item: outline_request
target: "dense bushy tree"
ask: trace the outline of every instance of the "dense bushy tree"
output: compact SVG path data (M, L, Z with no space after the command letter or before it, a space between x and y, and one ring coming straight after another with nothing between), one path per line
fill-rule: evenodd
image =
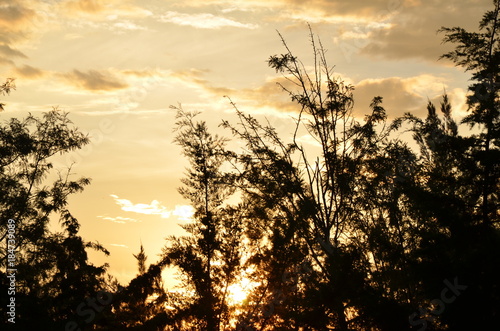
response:
M433 105L428 106L428 116L425 121L414 118L409 119L413 124L413 131L420 148L421 169L418 174L419 181L414 181L411 198L412 214L418 221L419 229L413 236L419 239L419 247L412 252L415 268L426 305L432 312L420 311L420 316L427 318L413 321L434 329L483 329L494 324L500 309L499 300L498 276L493 266L500 258L499 204L500 174L500 69L499 24L500 2L495 0L493 10L487 12L480 23L479 32L468 32L461 28L444 28L440 30L446 34L444 41L456 44L456 49L443 56L472 73L473 82L469 87L470 94L467 100L470 114L461 121L473 129L472 134L465 136L458 134L457 125L450 117L451 108L446 97L441 105L442 119L438 115ZM428 301L443 289L443 280L453 280L460 284L460 295L453 303L438 307Z
M57 326L63 328L68 319L82 319L76 314L77 306L87 297L95 297L100 287L101 278L107 266L95 266L88 261L87 252L89 248L109 254L102 246L97 243L84 241L78 233L80 225L78 221L68 210L68 196L81 191L91 181L87 178L70 180L70 169L53 169L52 157L58 154L63 154L79 148L88 143L88 138L75 128L64 112L55 109L43 114L42 119L30 115L22 120L12 118L0 126L0 208L1 220L0 239L2 243L0 250L0 260L2 265L7 265L8 248L6 239L9 219L15 223L15 260L12 266L16 271L16 311L18 320L15 326L32 327L41 325L49 330ZM52 220L60 223L61 231L49 231L49 224ZM6 293L7 281L6 274L1 272L2 293ZM6 306L5 296L2 295L2 314Z
M97 329L104 330L114 330L118 329L137 330L164 330L166 326L174 324L173 315L166 309L167 303L171 302L173 299L165 289L162 277L163 266L158 264L151 264L146 268L146 256L143 248L141 244L141 251L136 255L134 255L138 262L138 275L125 287L117 283L110 288L113 297L113 301L106 311L102 313L102 317L97 326Z
M485 225L491 225L498 209L498 198L500 147L500 21L500 1L494 0L494 9L485 14L479 25L480 32L468 32L461 28L444 28L440 30L446 34L444 41L457 44L456 49L442 56L450 59L457 65L472 73L473 82L469 87L470 94L467 100L470 114L462 121L472 127L477 127L481 132L472 136L474 143L473 155L482 172L480 183L481 192L476 203L481 211L478 215Z

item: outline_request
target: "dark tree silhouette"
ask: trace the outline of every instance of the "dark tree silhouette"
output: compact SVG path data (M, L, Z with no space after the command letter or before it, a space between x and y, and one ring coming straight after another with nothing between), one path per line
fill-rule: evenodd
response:
M162 275L163 266L158 264L151 264L146 269L146 256L141 243L140 252L134 256L138 261L138 274L125 288L118 284L114 285L110 291L113 295L113 300L96 327L101 330L114 330L118 329L143 330L164 330L168 325L174 325L173 315L166 309L166 305L173 300L165 289L163 282Z
M16 86L15 88L14 79L12 78L7 78L5 82L4 83L0 85L0 95L4 95L9 94L11 90L15 90ZM5 104L4 103L0 103L0 111L3 111L4 109Z
M11 119L0 126L0 211L1 217L0 240L2 244L0 250L0 260L2 265L7 265L7 220L12 219L15 224L15 252L17 321L15 327L45 329L63 328L67 320L83 320L77 313L77 307L87 297L95 297L100 289L102 278L107 266L95 266L87 260L87 248L109 253L98 243L84 241L78 234L80 224L68 209L68 198L71 194L79 192L91 182L87 177L76 180L70 180L71 168L55 173L51 160L52 156L66 153L79 148L88 143L88 138L72 126L67 114L58 110L52 110L39 118L29 115L25 120ZM1 293L7 293L7 282L6 273L0 272ZM58 219L62 230L57 232L49 230L49 221ZM4 317L7 297L2 294L2 304L0 310ZM52 182L47 179L56 177Z
M500 312L500 291L496 265L500 259L499 193L500 189L500 63L499 28L500 0L493 0L494 8L484 14L477 33L458 28L442 28L445 42L456 44L456 49L442 56L473 74L468 97L469 114L459 123L454 118L450 101L446 93L438 107L429 102L425 119L408 113L389 124L381 97L374 97L363 120L354 116L353 87L336 76L327 62L323 45L309 29L314 63L307 67L291 51L281 35L285 53L269 57L268 65L288 81L282 87L296 106L296 124L290 137L280 137L276 129L241 111L230 101L238 119L236 123L221 122L245 146L239 151L227 151L227 139L211 134L205 121L196 121L198 113L176 108L175 140L190 163L179 192L196 210L192 220L182 225L186 235L168 237L158 262L149 265L142 243L137 255L138 275L124 288L109 276L105 279L106 265L98 267L88 262L86 248L107 252L99 243L86 242L78 234L80 224L68 209L68 197L89 185L90 179L71 180L71 167L54 177L52 156L81 148L89 140L73 126L65 113L55 110L45 113L41 119L30 115L24 120L11 119L0 126L0 160L1 262L5 265L9 257L5 240L10 218L16 223L17 315L21 328L63 329L70 320L82 329L115 330L344 330L484 330L496 325ZM104 289L113 299L89 320L77 307L86 299L98 296ZM230 287L245 279L253 284L247 298L241 303L230 302ZM161 273L167 266L178 271L181 289L165 290ZM15 88L12 78L0 86L0 94L5 95ZM7 276L0 271L0 291L7 292ZM49 231L48 223L59 218L60 232ZM300 142L304 134L317 143L316 148ZM412 133L412 142L400 139L402 131ZM2 295L0 310L4 314L7 302ZM468 133L461 125L472 128Z
M367 191L367 179L378 175L373 166L386 147L389 128L384 126L386 119L385 111L381 105L382 98L376 96L370 106L372 112L359 124L352 115L353 103L352 93L353 87L336 78L327 63L323 47L311 33L311 40L315 62L313 73L309 73L283 42L287 53L269 58L269 66L284 74L296 91L282 86L299 108L295 133L288 144L279 138L274 128L260 124L253 118L236 109L240 121L236 126L223 122L235 135L246 143L246 151L239 156L244 184L245 197L253 208L251 217L258 220L261 241L268 243L267 249L256 250L255 261L263 261L255 267L264 273L264 280L255 280L261 283L255 305L265 298L265 305L273 307L272 312L260 309L260 314L251 313L243 324L260 330L277 328L292 329L300 327L322 329L332 326L342 330L377 322L374 317L362 312L380 306L383 295L371 288L370 277L370 251L366 250L364 240L371 228L362 227L376 203L374 187ZM320 152L315 154L298 142L297 133L303 128L320 145ZM287 284L287 275L298 266L305 267L294 280L294 284ZM404 310L396 317L392 316L393 324L408 326ZM290 285L296 286L293 292L287 289Z
M137 255L133 254L134 258L136 258L138 265L138 270L140 276L146 272L146 265L147 257L145 253L143 246L141 242L140 251Z
M494 9L485 13L479 27L479 32L468 32L461 28L441 28L446 35L444 41L456 44L456 49L442 56L471 72L473 82L469 87L470 94L468 98L469 114L461 122L475 129L471 135L463 136L458 133L458 126L451 118L451 107L445 95L441 107L443 118L439 117L434 106L429 103L426 121L409 116L409 120L413 123L414 136L420 147L420 167L417 180L407 189L412 217L418 221L419 228L412 235L417 241L417 248L412 252L412 261L420 290L416 297L428 309L420 310L420 314L412 314L411 321L413 325L425 326L429 329L485 329L494 324L500 308L499 302L498 275L493 266L500 259L499 202L500 149L499 138L500 108L499 89L500 85L499 19L500 6L498 1L493 1ZM451 304L432 304L431 298L447 288L442 283L453 280L459 285Z
M222 168L227 158L227 153L224 149L225 139L209 133L205 122L194 122L197 113L185 112L181 108L172 107L177 110L176 137L174 141L182 147L184 155L188 158L190 166L183 181L184 186L178 190L184 197L190 201L195 210L193 221L181 226L188 234L182 237L169 237L163 252L162 264L175 267L181 272L181 279L184 289L182 305L175 307L183 329L209 330L211 331L225 329L231 324L230 313L231 308L228 302L228 288L236 279L240 265L241 241L240 213L227 205L226 201L234 192L231 183L231 176L223 172Z
M476 148L473 153L482 171L481 192L478 203L481 207L481 214L482 222L490 226L498 208L499 163L500 157L499 143L500 135L500 18L500 1L494 0L494 9L485 13L479 25L480 32L468 32L458 27L441 29L446 35L444 42L457 44L456 49L442 56L451 60L457 65L462 67L467 71L471 71L473 83L469 87L470 94L467 100L470 114L462 121L472 127L478 126L481 132L474 136Z

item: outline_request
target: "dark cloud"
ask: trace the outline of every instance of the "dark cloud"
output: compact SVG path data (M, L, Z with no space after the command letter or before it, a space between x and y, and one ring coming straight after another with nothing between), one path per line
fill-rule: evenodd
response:
M277 77L270 79L260 86L253 88L245 88L239 89L220 86L215 86L203 76L208 72L203 70L193 69L175 72L172 76L180 79L185 82L193 84L205 92L215 97L221 97L226 96L230 97L233 101L237 101L255 107L270 107L282 112L299 112L300 110L296 103L292 102L290 96L282 88L280 84L285 87L291 89L295 87L291 82L284 77Z
M287 0L285 3L295 9L304 10L304 6L307 6L307 10L311 10L316 12L320 15L327 16L332 16L345 15L363 17L370 17L385 16L392 12L398 11L405 1L401 0L373 0L369 1L361 0L352 0L348 1L342 0L310 0L305 5L304 1L298 0Z
M26 58L26 55L20 51L16 49L16 44L20 41L25 40L30 33L30 21L31 23L36 15L35 11L25 6L22 1L12 0L0 0L0 65L5 64L10 65L14 65L14 58Z
M14 64L13 58L27 58L27 56L23 53L5 44L0 44L0 65L3 64L7 64L11 65Z
M118 80L114 75L107 71L90 70L86 72L83 72L75 69L71 73L63 74L62 77L70 84L86 90L93 91L110 91L127 88L128 84Z
M380 29L370 32L368 44L360 50L362 54L372 57L385 58L392 60L398 59L419 58L433 62L437 61L441 55L452 49L453 45L445 45L441 44L444 35L436 32L442 27L450 27L459 26L469 30L477 30L478 24L482 16L491 6L491 1L487 0L476 1L411 1L404 5L389 21L393 25L388 29ZM470 19L464 20L464 12Z
M312 0L305 3L299 0L282 0L281 4L285 13L281 16L286 19L290 16L297 20L307 21L316 24L332 24L337 27L336 41L346 56L359 53L369 57L393 60L414 58L436 62L441 55L452 49L452 45L441 45L444 34L436 34L441 27L450 27L459 26L469 30L477 30L479 22L485 12L493 8L492 0L380 0L365 1L361 0ZM442 63L450 64L444 60Z
M369 106L375 96L383 96L383 105L391 119L400 116L407 112L411 112L418 115L424 114L428 95L432 98L439 94L444 85L441 78L428 75L406 78L395 77L380 79L366 79L355 85L354 96L355 103L354 112L355 116L361 117L370 112ZM207 72L193 69L175 73L174 76L195 86L211 96L217 97L228 96L234 101L241 105L250 106L256 109L260 108L271 109L284 113L292 114L300 112L300 106L292 100L289 94L283 90L282 86L291 91L296 91L297 87L285 77L281 76L271 78L258 87L237 89L212 85L204 76ZM434 81L434 86L430 86L429 81Z
M12 48L8 45L7 45L3 44L5 45L0 45L0 56L2 56L2 55L8 58L16 57L27 58L27 56L23 53L17 50Z
M5 1L0 0L0 26L7 27L13 29L17 27L17 25L27 23L31 19L32 19L35 13L32 9L28 8L21 4L21 2L14 0Z
M3 65L13 65L14 63L13 61L1 56L0 54L0 66Z
M16 75L17 75L24 78L37 78L41 77L45 75L45 73L43 70L27 65L25 65L21 67L16 67L15 71Z
M386 109L388 116L394 118L402 115L406 112L411 112L415 114L420 113L425 110L426 99L412 90L412 80L405 80L395 77L383 79L362 81L356 85L354 93L355 107L355 116L361 116L370 113L369 106L375 96L383 96L383 107Z

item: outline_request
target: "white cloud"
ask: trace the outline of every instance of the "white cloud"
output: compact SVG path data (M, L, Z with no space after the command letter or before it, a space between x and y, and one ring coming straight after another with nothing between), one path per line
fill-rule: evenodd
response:
M208 29L218 29L224 27L236 27L241 28L254 29L258 27L257 25L253 24L247 24L239 22L220 16L216 16L212 14L208 13L189 14L185 13L181 13L172 11L169 11L160 17L160 21L168 23L171 23L183 26L189 26L197 28Z
M115 217L103 216L96 216L101 219L117 223L124 224L128 222L140 222L140 221L133 218L123 217L119 216Z
M188 221L192 219L194 212L194 208L189 205L176 205L174 210L172 212L173 215L177 216L179 220L184 221Z
M122 22L117 22L112 25L113 27L114 28L120 31L128 31L147 30L147 28L142 26L140 26L130 21L120 21Z
M187 221L193 216L194 212L193 208L188 205L176 205L174 209L170 210L166 207L162 205L160 201L154 200L150 204L140 203L133 204L130 200L126 199L122 199L115 195L110 195L120 207L124 211L133 212L141 214L152 215L159 215L163 218L170 218L171 215L177 216L179 220Z
M122 244L108 244L111 246L126 248L130 248L126 245Z

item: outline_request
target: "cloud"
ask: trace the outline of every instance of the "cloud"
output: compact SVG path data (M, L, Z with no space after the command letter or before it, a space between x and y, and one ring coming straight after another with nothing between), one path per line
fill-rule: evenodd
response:
M220 16L216 16L212 14L208 13L201 13L193 14L181 13L173 11L169 11L160 16L160 22L171 23L183 26L189 26L197 28L206 29L219 29L223 27L234 27L241 28L254 29L258 27L257 25L253 24L248 24L242 23Z
M31 79L39 78L45 76L46 73L42 70L28 65L24 65L24 66L15 68L15 74L23 78L33 78Z
M50 83L49 89L56 92L83 94L122 91L126 94L144 93L149 89L166 83L170 77L170 71L156 68L146 68L138 70L128 69L120 69L109 67L110 68L97 70L93 69L87 70L81 70L75 69L69 72L54 72L53 75L57 79ZM118 102L122 102L111 98L107 101ZM131 99L127 101L123 101L130 106Z
M170 210L166 207L161 204L162 203L154 199L150 204L141 203L133 204L130 200L121 198L115 195L109 195L114 199L116 204L120 206L123 211L132 212L149 215L159 215L163 218L170 218L171 215L177 216L179 220L187 221L191 219L194 213L194 211L192 207L188 205L176 205L174 209Z
M203 76L209 71L192 68L188 70L180 70L172 73L171 76L180 80L185 84L195 88L199 88L205 91L210 93L210 95L217 95L222 96L231 94L236 89L224 87L215 87Z
M433 62L437 61L440 56L452 49L453 45L442 45L441 41L444 35L436 33L442 26L451 27L459 25L467 30L477 30L477 24L485 11L490 9L492 2L487 0L469 1L456 1L452 2L432 0L422 3L416 0L407 2L396 14L390 17L391 28L370 31L369 42L360 49L362 55L378 58L384 58L392 60L418 58ZM471 19L464 21L463 16L465 12Z
M47 25L41 24L44 20L46 14L44 10L45 5L44 2L16 0L0 0L0 64L6 64L13 65L16 58L28 58L25 54L18 49L19 45L24 42L31 39L35 36L40 34L47 29Z
M32 9L26 7L18 1L0 1L0 27L10 28L19 26L19 25L28 23L30 19L32 19L35 13Z
M97 216L97 217L107 221L109 221L122 224L133 222L133 223L137 222L141 222L140 221L133 218L123 217L119 216L115 217L103 216Z
M130 1L118 0L77 0L64 3L63 8L68 15L84 16L94 20L99 20L106 19L104 20L115 19L120 16L139 17L144 17L152 15L151 12L143 8L130 4Z
M108 91L112 91L127 88L129 85L121 81L115 76L111 72L104 70L105 71L90 70L86 72L83 72L76 69L69 73L63 74L60 76L68 83L74 86L90 91L99 92Z
M146 30L148 29L142 26L141 26L129 21L120 21L122 22L117 22L112 25L113 29L123 32L126 31L131 31Z
M290 113L298 112L298 108L290 99L287 93L283 91L279 84L287 87L292 88L291 84L286 78L281 76L268 78L262 85L252 88L231 88L223 86L215 86L204 76L210 72L205 70L193 69L174 72L171 76L178 79L190 87L199 89L208 99L219 98L227 96L238 102L245 102L246 106L250 106L254 108L273 108L280 111Z
M0 55L2 55L9 58L16 57L27 58L27 56L23 53L17 50L10 47L9 45L3 44L4 45L0 45Z
M130 248L126 245L122 244L108 244L111 246L126 248Z
M210 5L214 5L225 8L222 11L249 10L256 10L256 8L261 8L267 10L270 8L279 9L281 13L284 9L291 12L305 12L316 13L316 16L328 16L334 13L337 15L373 15L383 10L393 10L402 4L404 0L377 0L367 1L355 0L351 1L337 0L310 0L306 3L302 0L275 0L271 1L267 0L184 0L183 5L187 7L200 7Z
M387 16L389 13L397 11L403 4L403 0L381 0L365 1L355 0L351 1L337 0L311 0L306 3L302 0L237 0L233 1L225 0L187 0L182 3L186 7L190 7L195 8L209 5L221 7L221 12L248 11L254 11L261 10L267 15L272 15L271 20L276 20L287 21L292 20L316 24L321 23L364 22L373 22L378 16Z
M194 214L194 208L189 205L176 205L173 211L172 212L173 215L177 216L179 220L183 221L187 221L191 220Z
M105 8L104 4L100 1L96 0L77 0L79 1L74 1L68 2L67 7L76 11L80 11L90 13L97 13L103 11Z
M449 87L449 79L438 75L424 74L418 76L406 77L392 77L376 79L365 79L354 83L350 78L339 75L345 82L354 85L354 116L361 117L370 112L369 106L375 96L383 96L383 105L390 117L397 117L402 115L406 112L411 112L417 115L425 115L427 101L440 97ZM220 86L215 86L205 77L208 73L207 71L192 69L185 71L176 72L171 74L193 88L197 88L201 92L197 93L213 100L216 97L229 96L240 108L253 113L276 116L282 119L296 116L300 110L300 106L296 102L292 101L288 93L281 88L280 84L293 91L297 89L285 76L270 77L259 86L250 88L241 88L237 89Z
M314 27L323 24L328 24L330 29L337 29L333 37L337 47L349 58L354 54L360 54L374 58L380 58L392 60L407 59L421 59L427 61L436 62L441 55L451 49L452 45L441 45L443 35L436 33L443 26L447 27L460 26L468 30L476 30L479 21L485 11L492 9L491 0L458 0L450 1L430 0L426 1L418 0L379 0L367 1L355 0L351 1L337 0L314 0L308 1L306 6L302 0L274 0L272 5L277 7L275 19L285 22L294 21L312 23ZM269 1L256 1L256 6L264 6ZM472 19L464 20L464 12ZM439 63L450 65L446 60ZM226 1L218 1L222 4Z
M356 84L354 92L355 110L355 115L360 116L369 113L369 105L374 97L379 96L383 96L383 106L386 110L389 117L395 117L401 116L406 112L411 112L416 115L425 115L427 101L442 95L447 85L447 80L441 77L430 75L422 75L408 78L393 77L380 79L365 79Z
M161 70L155 69L143 69L139 70L127 69L126 70L122 70L121 73L125 75L130 76L141 78L149 78L154 77L158 78L166 76L171 72L162 72Z
M23 53L17 50L10 47L9 45L5 44L0 44L0 64L14 64L14 61L11 59L16 57L21 58L27 58L27 56Z
M79 31L83 31L91 29L100 31L104 30L108 30L116 34L122 34L127 32L136 31L146 31L149 29L147 27L140 25L129 20L123 20L115 21L115 18L111 18L107 17L110 22L96 22L88 20L75 20L71 22L68 22L69 26L78 30ZM66 40L83 38L81 34L74 33L64 35Z

